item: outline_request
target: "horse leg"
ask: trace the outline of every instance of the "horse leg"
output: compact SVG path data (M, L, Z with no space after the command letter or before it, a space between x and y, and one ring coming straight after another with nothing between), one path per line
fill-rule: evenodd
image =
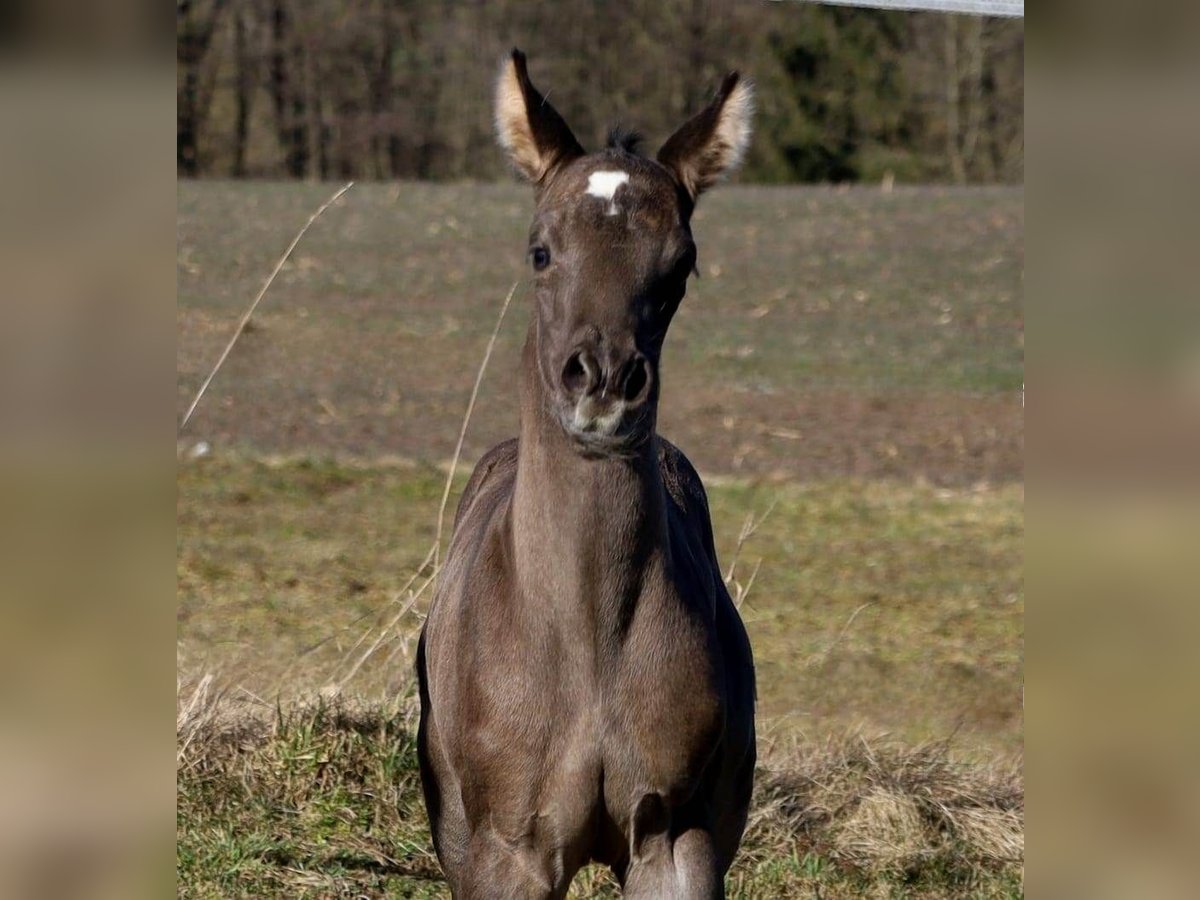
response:
M711 832L684 809L670 810L660 794L646 794L637 804L631 822L630 856L623 883L623 896L631 898L659 898L663 900L722 900L724 896L722 870Z
M418 643L416 661L421 707L417 739L417 755L425 806L430 822L431 834L436 854L451 886L455 891L465 860L469 833L460 793L446 763L441 740L432 713L428 685L425 648L425 636L423 632Z
M626 874L623 895L628 898L659 898L663 900L721 900L725 897L723 879L716 857L711 834L701 828L693 828L677 836L670 846L663 845L661 852L644 853L631 861Z
M544 853L534 846L514 846L489 831L477 831L471 838L462 870L459 874L459 890L455 892L455 900L559 900L566 895L569 881L556 872L553 855Z

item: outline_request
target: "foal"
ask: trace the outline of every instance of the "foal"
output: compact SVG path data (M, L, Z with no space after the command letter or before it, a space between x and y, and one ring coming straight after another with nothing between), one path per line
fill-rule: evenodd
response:
M731 73L710 105L683 125L650 160L619 139L590 155L528 78L524 55L515 49L500 74L495 107L499 138L517 168L534 185L537 205L528 243L536 300L520 369L520 436L495 447L479 462L460 502L447 557L417 653L421 708L418 755L437 854L456 898L562 898L579 867L592 860L611 866L629 898L718 898L745 826L755 762L753 661L747 635L720 576L703 485L683 453L656 433L661 345L697 258L688 223L697 197L740 159L749 138L752 95L748 83Z

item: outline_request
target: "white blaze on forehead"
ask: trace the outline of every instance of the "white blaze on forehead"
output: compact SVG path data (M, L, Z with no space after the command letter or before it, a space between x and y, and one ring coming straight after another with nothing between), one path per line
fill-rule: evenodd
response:
M599 198L608 202L607 215L614 215L619 211L615 201L615 194L617 189L629 180L629 175L625 171L594 171L589 177L586 194Z

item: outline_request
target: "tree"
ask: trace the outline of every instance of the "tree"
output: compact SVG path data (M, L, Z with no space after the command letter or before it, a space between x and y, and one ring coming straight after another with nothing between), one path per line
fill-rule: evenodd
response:
M621 5L584 0L537 4L498 0L177 0L178 74L178 173L185 177L212 175L306 178L495 178L505 172L491 129L492 81L503 54L515 44L528 50L537 82L545 86L586 146L597 146L617 119L658 141L701 104L727 69L739 67L758 82L757 134L741 178L764 181L860 181L892 176L901 181L1017 181L1023 176L1023 24L1004 20L791 3L749 4L735 0L625 0Z
M198 151L200 135L212 95L211 85L205 84L203 75L209 55L209 49L228 0L210 0L206 3L195 0L177 0L177 167L180 175L191 176L198 174L201 164Z

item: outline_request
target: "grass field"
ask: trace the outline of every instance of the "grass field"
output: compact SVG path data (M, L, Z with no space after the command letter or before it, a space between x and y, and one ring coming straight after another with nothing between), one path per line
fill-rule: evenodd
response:
M661 430L686 451L703 473L813 477L913 477L948 486L1022 478L1023 274L1023 196L1020 189L858 189L726 187L704 198L694 222L702 278L693 281L665 345ZM344 455L445 459L451 455L478 360L508 286L525 275L524 254L532 197L521 185L358 185L317 223L283 272L196 418L192 433L220 447L238 446L289 454L314 450ZM184 183L178 192L179 408L183 409L292 234L332 191L328 186ZM503 330L466 446L468 460L515 432L516 406L511 384L527 322L526 296L521 290Z
M1023 612L1022 192L1018 189L855 191L729 187L706 199L696 226L702 270L666 343L662 430L692 456L706 478L721 561L743 587L758 570L742 608L756 653L764 756L755 822L730 884L732 897L1020 896ZM178 638L185 707L199 675L212 671L227 689L216 703L211 688L180 722L179 877L187 895L443 896L416 795L411 753L411 638L427 598L422 597L358 668L431 544L443 482L476 367L504 294L520 271L529 197L515 186L360 185L313 227L201 406L180 449L204 439L213 452L178 467ZM179 198L179 407L181 412L287 240L332 189L326 186L182 183ZM512 376L527 317L517 293L465 444L467 461L516 429ZM738 539L749 516L762 521L745 542Z
M817 737L849 726L889 732L915 742L956 732L959 748L984 754L1013 752L1021 745L1022 547L1023 490L1020 485L962 490L882 482L829 481L812 484L713 483L709 491L720 556L728 569L746 516L773 510L741 550L735 577L743 583L759 568L742 610L755 649L762 720L787 733ZM179 628L189 667L238 674L246 686L261 694L320 687L335 680L361 652L352 646L378 618L386 616L431 543L444 476L429 467L352 465L330 461L269 462L231 457L183 467L179 475ZM364 691L404 689L412 667L401 642L382 649L354 681Z

